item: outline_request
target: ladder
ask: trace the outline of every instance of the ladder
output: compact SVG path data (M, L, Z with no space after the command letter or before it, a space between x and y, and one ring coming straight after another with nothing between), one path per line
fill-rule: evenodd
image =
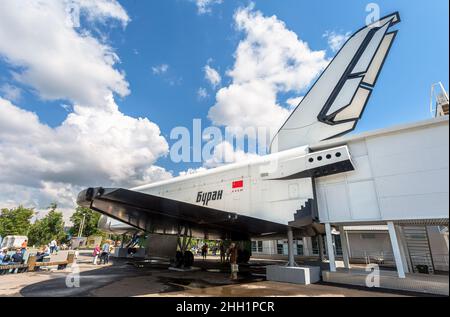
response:
M426 226L403 226L403 232L408 250L412 267L414 273L419 273L418 266L425 265L428 267L428 273L433 275L434 271L434 266L428 235Z

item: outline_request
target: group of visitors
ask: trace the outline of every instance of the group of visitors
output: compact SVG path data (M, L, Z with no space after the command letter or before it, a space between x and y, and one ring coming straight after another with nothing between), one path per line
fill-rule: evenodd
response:
M16 248L14 254L8 253L8 248L3 248L0 252L0 265L17 264L23 264L26 258L25 256L28 250L28 240L24 240L19 248ZM41 246L40 250L36 254L36 262L43 262L44 258L49 256L53 254L57 254L59 247L57 240L53 239L49 244Z
M220 253L220 259L221 263L227 263L229 262L231 266L231 277L232 281L237 279L238 267L237 261L238 257L238 248L236 244L235 243L231 243L231 244L227 249L225 246L223 242L221 242L219 247L218 249ZM201 253L203 260L206 260L209 248L207 244L205 243L201 248Z
M8 248L3 248L0 253L0 265L20 264L24 264L24 260L25 254L27 250L28 241L24 240L22 243L20 248L15 249L15 251L12 255L8 253Z
M24 260L23 254L21 248L17 248L14 254L10 255L7 248L3 248L0 253L0 265L22 264L23 264Z
M106 241L102 246L101 249L99 245L95 246L92 256L93 256L93 264L97 266L97 262L99 259L99 265L104 264L108 264L109 262L109 257L113 247L110 241Z
M36 254L36 261L39 262L43 262L45 258L52 255L53 254L58 254L58 252L60 248L58 244L57 240L53 239L49 244L41 246L40 251L39 250Z
M219 247L215 246L211 248L212 250L212 254L214 257L217 253L217 251L219 251L221 263L225 263L230 262L230 258L232 253L236 247L236 246L233 242L227 249L223 243L224 242L220 243ZM200 249L203 260L206 260L208 254L209 248L208 244L205 243Z

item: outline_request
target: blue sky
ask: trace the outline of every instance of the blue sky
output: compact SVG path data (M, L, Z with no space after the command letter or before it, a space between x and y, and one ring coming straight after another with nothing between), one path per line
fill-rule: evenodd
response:
M83 29L76 32L88 31L92 37L115 53L120 60L108 66L124 75L122 82L128 83L129 93L117 93L120 89L107 87L114 95L114 100L123 115L132 118L146 118L159 127L169 146L174 142L169 139L170 131L177 126L191 127L193 118L201 118L205 126L212 124L207 112L217 103L216 95L221 89L229 87L234 80L226 72L234 68L238 46L247 36L246 30L236 28L235 13L238 9L248 7L251 2L240 0L213 1L205 12L200 12L195 0L166 0L162 1L120 0L107 17L91 8L85 8L89 14L82 15ZM448 31L448 0L421 1L390 0L376 2L381 9L382 16L399 10L403 22L396 27L400 31L365 113L355 132L365 131L429 118L430 85L441 80L448 89L449 68ZM329 45L326 33L344 34L355 31L364 25L368 1L353 0L343 1L255 0L252 12L258 12L266 19L274 16L281 22L314 52L326 50L326 60L335 55ZM79 100L75 98L46 98L51 82L44 87L29 80L22 80L13 74L26 71L31 62L23 62L23 58L14 60L14 47L5 47L0 52L0 96L9 101L17 108L36 113L40 123L56 130L65 122ZM203 164L175 164L160 150L150 163L163 168L175 175L190 168L198 168ZM279 104L287 108L286 99L304 95L312 82L275 95ZM222 80L215 87L205 78L205 65L217 71ZM68 72L69 86L77 86L84 79L74 77ZM39 189L43 186L17 182L16 186L34 186ZM48 182L61 182L60 178L51 176ZM83 186L87 181L66 182ZM5 197L3 201L17 201L16 197ZM199 97L199 88L208 96ZM70 93L57 91L63 96ZM135 169L143 168L140 162Z
M202 68L210 57L214 59L213 65L222 73L231 67L234 61L233 54L242 36L233 26L233 14L237 7L246 5L246 1L227 1L214 7L211 14L197 15L195 6L185 1L146 1L122 1L133 20L124 33L118 32L116 44L133 91L131 95L119 103L124 111L134 116L149 116L158 123L166 136L175 125L192 126L191 118L206 118L209 109L214 103L214 94L210 91L210 97L199 102L196 93L198 87L206 86ZM402 22L398 27L400 32L365 114L356 132L375 129L403 122L408 122L429 118L430 114L428 110L430 84L441 80L448 88L448 1L415 1L413 5L408 1L378 1L383 15L396 11L401 12ZM275 15L315 50L327 49L327 40L322 35L329 30L340 32L356 31L365 22L367 1L310 1L284 0L280 1L256 1L256 8L268 16ZM162 63L170 64L170 76L182 78L180 84L172 86L151 74L150 67ZM175 170L184 170L185 166L172 166L168 160L163 163ZM138 55L134 55L134 49L138 51ZM335 53L328 51L330 57Z

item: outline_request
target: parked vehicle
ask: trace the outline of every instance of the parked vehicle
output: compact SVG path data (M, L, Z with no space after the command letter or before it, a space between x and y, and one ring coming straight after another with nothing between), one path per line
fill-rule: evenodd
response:
M21 248L24 241L28 240L28 237L26 236L9 235L9 236L4 237L1 243L1 249L6 248L10 250L12 249L16 249Z

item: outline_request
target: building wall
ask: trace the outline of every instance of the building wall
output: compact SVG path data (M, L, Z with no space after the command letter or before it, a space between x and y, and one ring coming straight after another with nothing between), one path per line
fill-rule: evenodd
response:
M283 255L288 256L288 240L272 240L268 241L254 240L252 242L252 252L253 256L262 255ZM308 244L305 240L309 239L311 238L305 238L301 240L294 240L294 255L299 256L310 256L311 254L309 253Z
M390 237L387 230L380 230L376 231L370 230L359 230L359 227L357 231L349 230L345 232L348 238L349 255L353 263L376 263L381 261L386 265L395 265ZM436 271L449 272L448 239L448 235L442 234L439 227L428 227L428 232L431 250ZM277 240L273 241L261 241L263 247L261 252L253 251L253 256L263 255L276 257L277 255L288 256L288 250L287 240ZM319 255L317 248L317 241L310 238L305 238L301 241L293 242L303 246L303 254L299 254L296 247L294 245L294 254L297 256L303 256L307 257ZM324 240L325 245L324 248L325 256L327 251L325 238ZM282 250L281 255L277 250ZM337 240L339 236L333 236ZM337 256L341 256L340 251Z
M393 220L448 219L449 209L449 148L448 119L431 121L427 124L412 126L408 128L398 129L381 133L370 134L357 139L346 140L355 166L355 171L328 177L318 178L317 183L317 194L320 220L324 223L384 222Z

